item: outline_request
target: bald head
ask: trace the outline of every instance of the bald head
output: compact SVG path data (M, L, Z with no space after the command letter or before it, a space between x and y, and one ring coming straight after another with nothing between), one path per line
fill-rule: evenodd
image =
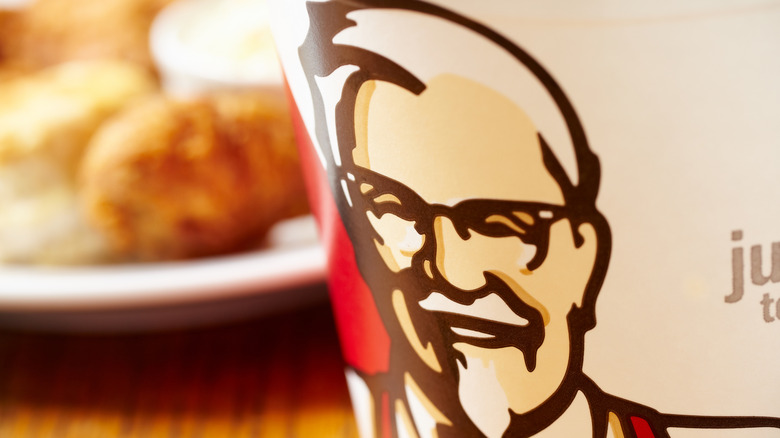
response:
M563 205L562 191L544 165L537 129L525 112L513 102L498 92L473 80L450 74L442 74L430 80L421 94L417 95L388 82L370 81L363 84L358 94L355 111L356 145L353 155L355 164L404 183L429 203L452 204L465 198L480 198L538 202Z

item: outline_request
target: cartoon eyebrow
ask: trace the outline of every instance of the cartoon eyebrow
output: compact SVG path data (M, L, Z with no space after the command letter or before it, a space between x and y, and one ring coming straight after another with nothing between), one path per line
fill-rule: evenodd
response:
M416 196L415 192L403 184L393 179L370 170L365 170L360 173L361 179L361 183L360 187L362 194L367 195L374 191L381 193L376 199L384 198L385 194L392 196L396 199L387 199L378 202L394 202L401 204L399 196L406 198L410 196Z

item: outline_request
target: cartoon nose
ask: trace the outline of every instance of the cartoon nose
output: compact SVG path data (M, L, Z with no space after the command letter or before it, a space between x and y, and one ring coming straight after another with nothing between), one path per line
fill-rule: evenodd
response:
M434 221L434 230L436 241L435 265L440 274L452 285L463 290L475 290L485 285L486 281L484 273L490 270L490 267L485 265L484 250L490 250L471 237L463 238L457 232L454 224L449 218L437 217Z

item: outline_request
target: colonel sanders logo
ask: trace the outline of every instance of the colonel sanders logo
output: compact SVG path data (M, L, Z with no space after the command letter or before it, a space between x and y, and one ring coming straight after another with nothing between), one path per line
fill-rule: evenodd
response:
M610 259L611 235L607 221L596 206L601 170L572 103L550 74L524 50L483 25L445 9L419 1L336 1L308 3L309 33L298 53L314 100L316 144L362 277L371 291L391 340L389 372L374 375L350 370L353 392L366 392L372 401L368 419L358 419L371 434L381 436L386 421L393 436L424 437L477 436L531 436L541 432L555 434L559 423L586 420L576 428L593 437L667 437L671 428L719 429L757 427L780 428L780 419L759 417L710 417L667 414L604 392L582 370L586 332L596 326L595 305ZM336 82L340 95L326 95Z

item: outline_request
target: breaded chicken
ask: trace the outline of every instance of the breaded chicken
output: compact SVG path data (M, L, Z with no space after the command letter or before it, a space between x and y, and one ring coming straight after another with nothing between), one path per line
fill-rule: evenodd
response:
M0 9L0 64L4 63L8 56L6 47L10 42L13 37L15 24L15 20L17 15L16 11L11 11Z
M11 80L25 75L34 73L37 69L12 56L13 48L18 39L20 21L22 13L15 10L4 10L0 9L0 85Z
M0 166L10 165L15 161L33 158L49 162L71 175L74 167L91 135L101 123L133 99L153 92L157 87L155 81L145 70L132 64L110 61L93 61L68 63L0 83Z
M66 61L92 59L119 59L141 65L150 71L154 70L148 46L148 33L154 16L171 0L38 0L12 18L12 29L0 45L0 50L8 61L36 68L58 64Z
M291 125L286 106L280 95L251 94L225 94L194 101L178 101L162 96L140 103L107 123L96 135L89 147L81 171L83 204L94 226L106 234L118 250L138 260L180 259L218 254L255 246L271 225L280 219L305 211L305 202Z
M85 146L99 125L133 99L151 93L156 86L153 78L142 68L129 64L113 62L82 62L61 65L37 73L0 82L0 212L0 261L26 263L82 263L94 261L103 256L95 234L88 229L77 208L75 189L75 170Z

